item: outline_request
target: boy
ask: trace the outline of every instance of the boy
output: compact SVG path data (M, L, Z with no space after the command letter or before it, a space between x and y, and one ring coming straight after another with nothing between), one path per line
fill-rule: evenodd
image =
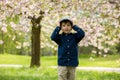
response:
M79 63L78 60L78 43L82 40L85 35L84 31L82 29L75 25L73 25L73 22L69 19L65 18L67 19L64 19L60 20L60 27L58 26L56 27L51 36L51 39L57 43L58 47L58 80L75 80L75 70ZM71 33L71 31L72 29L76 31L76 33ZM60 29L63 33L61 34L59 34Z

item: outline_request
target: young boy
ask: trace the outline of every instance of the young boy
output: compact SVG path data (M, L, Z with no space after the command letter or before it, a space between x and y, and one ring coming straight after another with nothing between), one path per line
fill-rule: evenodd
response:
M82 40L85 35L84 31L82 29L75 25L73 25L73 22L69 19L65 18L67 19L62 19L60 22L60 27L58 26L56 27L51 36L51 39L57 43L58 45L58 80L75 80L75 70L79 63L78 60L78 43ZM76 31L76 33L71 33L71 31L72 29ZM63 33L61 34L59 34L59 32L61 29Z

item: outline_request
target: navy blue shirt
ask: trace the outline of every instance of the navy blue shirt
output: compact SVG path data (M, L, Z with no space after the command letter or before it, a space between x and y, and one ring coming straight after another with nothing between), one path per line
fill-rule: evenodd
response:
M74 25L72 28L76 31L76 33L72 33L66 34L65 33L59 34L60 28L61 27L56 27L51 36L51 39L57 43L58 45L58 65L61 66L71 66L75 67L78 66L79 63L78 58L78 44L82 39L85 35L84 31L80 28L78 26Z

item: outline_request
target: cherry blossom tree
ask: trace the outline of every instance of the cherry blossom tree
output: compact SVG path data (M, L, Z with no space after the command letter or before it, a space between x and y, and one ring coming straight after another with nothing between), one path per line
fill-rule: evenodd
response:
M41 27L40 23L43 17L44 12L42 10L42 6L44 6L41 1L25 0L26 1L22 0L14 0L10 1L8 0L5 0L1 1L1 8L2 12L1 13L3 17L1 20L3 23L1 24L4 24L9 25L10 23L7 24L6 21L7 16L9 18L14 18L12 17L17 16L19 17L19 21L16 25L15 23L11 24L12 25L10 26L15 28L24 30L25 32L29 31L30 28L29 27L31 26L30 24L30 20L32 24L32 36L31 41L32 39L32 52L31 50L32 54L31 63L31 67L35 66L39 67L40 65L40 37ZM5 32L6 30L7 32L6 27L6 26L4 27L3 25L1 29ZM40 9L39 7L40 5ZM17 27L18 26L20 27Z
M86 47L91 46L95 47L91 51L99 56L100 54L107 53L112 48L109 46L118 44L120 39L120 34L116 34L120 32L120 11L119 0L72 0L45 0L47 1L41 0L1 0L0 3L0 12L1 16L0 21L0 27L4 34L7 30L8 25L11 26L12 29L20 31L18 30L20 30L24 32L30 32L31 30L31 43L32 41L31 52L32 57L31 60L31 67L35 66L39 67L40 65L40 48L49 47L53 49L55 52L57 49L55 43L51 41L49 37L56 25L57 27L59 20L59 19L65 16L69 16L72 20L73 19L74 24L76 24L85 30L86 34L85 39L80 42L80 46L84 46ZM4 44L4 40L0 40L0 44ZM13 20L12 19L16 17L17 15L17 22ZM8 22L5 21L9 18L10 18L10 21Z
M9 25L11 25L11 27L17 27L15 28L20 29L22 28L24 31L29 31L30 28L29 28L32 24L32 39L31 37L32 43L32 49L31 53L32 51L31 67L35 66L39 67L40 65L40 40L41 24L42 18L45 16L49 16L49 11L51 15L54 12L56 12L56 9L60 7L66 8L68 6L65 4L61 5L61 4L57 6L55 5L57 5L59 1L59 0L57 2L55 1L51 1L49 0L44 3L44 1L43 0L39 1L33 0L11 0L13 1L6 0L2 0L1 3L1 13L3 18L1 18L2 24ZM18 23L14 23L10 24L10 22L8 23L6 23L6 18L15 18L13 17L18 16L19 20L19 22ZM6 27L2 26L2 30L7 31ZM53 6L56 6L55 9L56 7L55 11L53 7ZM60 11L62 11L62 8L60 8ZM52 19L50 22L48 21L51 24ZM18 27L15 26L20 26Z
M86 46L86 47L90 45L94 47L93 51L91 51L97 55L97 56L102 55L105 53L107 53L112 49L111 47L112 45L116 45L119 41L119 34L116 34L120 32L119 27L120 29L119 16L120 18L120 13L119 11L120 7L118 6L120 2L118 1L120 0L116 0L114 4L111 4L111 2L107 0L99 0L101 1L94 0L90 1L84 0L86 1L83 1L77 4L81 5L80 7L79 5L79 10L78 15L79 15L77 19L77 23L83 27L83 28L86 32L86 36L84 40L82 41L80 45L82 46ZM90 7L85 7L85 6L89 6Z

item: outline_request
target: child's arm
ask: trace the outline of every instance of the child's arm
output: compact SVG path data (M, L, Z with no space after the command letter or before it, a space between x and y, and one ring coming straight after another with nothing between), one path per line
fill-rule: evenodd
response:
M76 40L78 43L82 40L85 35L85 32L80 28L76 25L74 25L73 28L73 29L78 32L75 34L76 36Z
M58 25L53 32L51 36L51 40L55 41L58 45L60 41L59 36L60 27Z

